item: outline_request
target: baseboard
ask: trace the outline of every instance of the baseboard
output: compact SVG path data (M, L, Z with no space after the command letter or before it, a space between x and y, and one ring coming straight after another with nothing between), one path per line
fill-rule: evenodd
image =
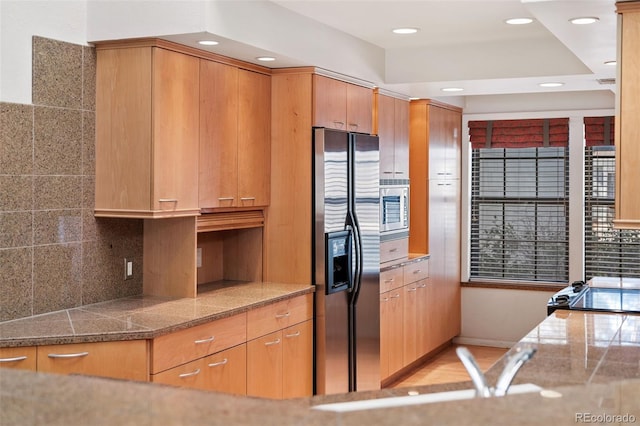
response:
M516 344L517 342L506 341L487 339L464 337L454 337L453 342L454 344L459 345L481 346L503 348L510 348Z

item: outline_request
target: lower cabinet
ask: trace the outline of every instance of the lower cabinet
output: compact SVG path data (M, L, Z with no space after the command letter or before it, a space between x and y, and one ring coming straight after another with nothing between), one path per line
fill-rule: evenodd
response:
M37 346L37 371L41 372L65 374L79 374L114 378L141 381L148 381L148 365L147 340L135 340L131 341L120 341Z
M313 364L313 342L312 295L307 295L254 310L248 312L248 338L255 337L247 342L247 395L275 399L312 396Z
M183 387L206 390L210 390L241 395L246 395L247 352L246 343L203 358L178 366L157 374L152 375L152 382Z
M435 333L434 328L438 322L434 320L434 316L440 315L442 308L437 306L437 299L429 278L428 258L409 263L401 267L388 270L381 274L381 287L384 291L380 296L380 318L381 322L380 341L381 380L385 380L436 348L443 343L438 340L447 333ZM389 290L390 283L395 283L395 288Z

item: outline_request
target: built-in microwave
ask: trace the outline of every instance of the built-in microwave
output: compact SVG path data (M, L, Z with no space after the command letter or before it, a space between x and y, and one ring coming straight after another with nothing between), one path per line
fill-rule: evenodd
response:
M381 234L404 232L408 231L409 227L409 185L382 185L380 188L380 230Z

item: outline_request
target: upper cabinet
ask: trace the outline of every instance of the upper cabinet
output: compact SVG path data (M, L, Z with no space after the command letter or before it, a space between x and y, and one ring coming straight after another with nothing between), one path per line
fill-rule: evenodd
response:
M96 161L95 216L130 217L147 218L199 215L198 198L198 113L199 91L199 60L192 56L153 46L129 47L97 46L96 107Z
M207 60L201 60L200 69L200 94L199 203L200 208L228 208L263 207L269 205L270 193L270 127L271 87L270 76Z
M640 93L640 58L637 54L640 50L640 2L617 2L618 22L618 94L617 98L615 128L616 162L616 217L614 221L615 226L621 228L640 229L640 199L637 195L640 164L640 123L637 118L640 114L640 101L638 97Z
M379 137L380 149L380 179L409 179L409 101L377 93L376 92L375 113L375 119L373 133L377 133Z
M314 125L353 132L366 133L372 133L373 128L372 124L373 120L373 93L372 89L349 83L324 76L316 74L313 76L314 84L313 95L314 103Z

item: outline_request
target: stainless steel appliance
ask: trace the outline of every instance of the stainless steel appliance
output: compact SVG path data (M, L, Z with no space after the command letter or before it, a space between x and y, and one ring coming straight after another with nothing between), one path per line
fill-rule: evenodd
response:
M383 237L393 233L406 233L409 229L409 188L408 184L390 184L390 185L380 185L380 232Z
M640 314L640 280L628 278L615 278L593 277L587 284L583 281L577 281L554 294L547 303L547 311L548 315L559 309L570 310L627 313Z
M317 395L376 389L380 389L380 372L379 263L380 259L379 204L379 157L377 136L313 127L314 158L313 163L313 249L313 260L315 292L315 388Z

